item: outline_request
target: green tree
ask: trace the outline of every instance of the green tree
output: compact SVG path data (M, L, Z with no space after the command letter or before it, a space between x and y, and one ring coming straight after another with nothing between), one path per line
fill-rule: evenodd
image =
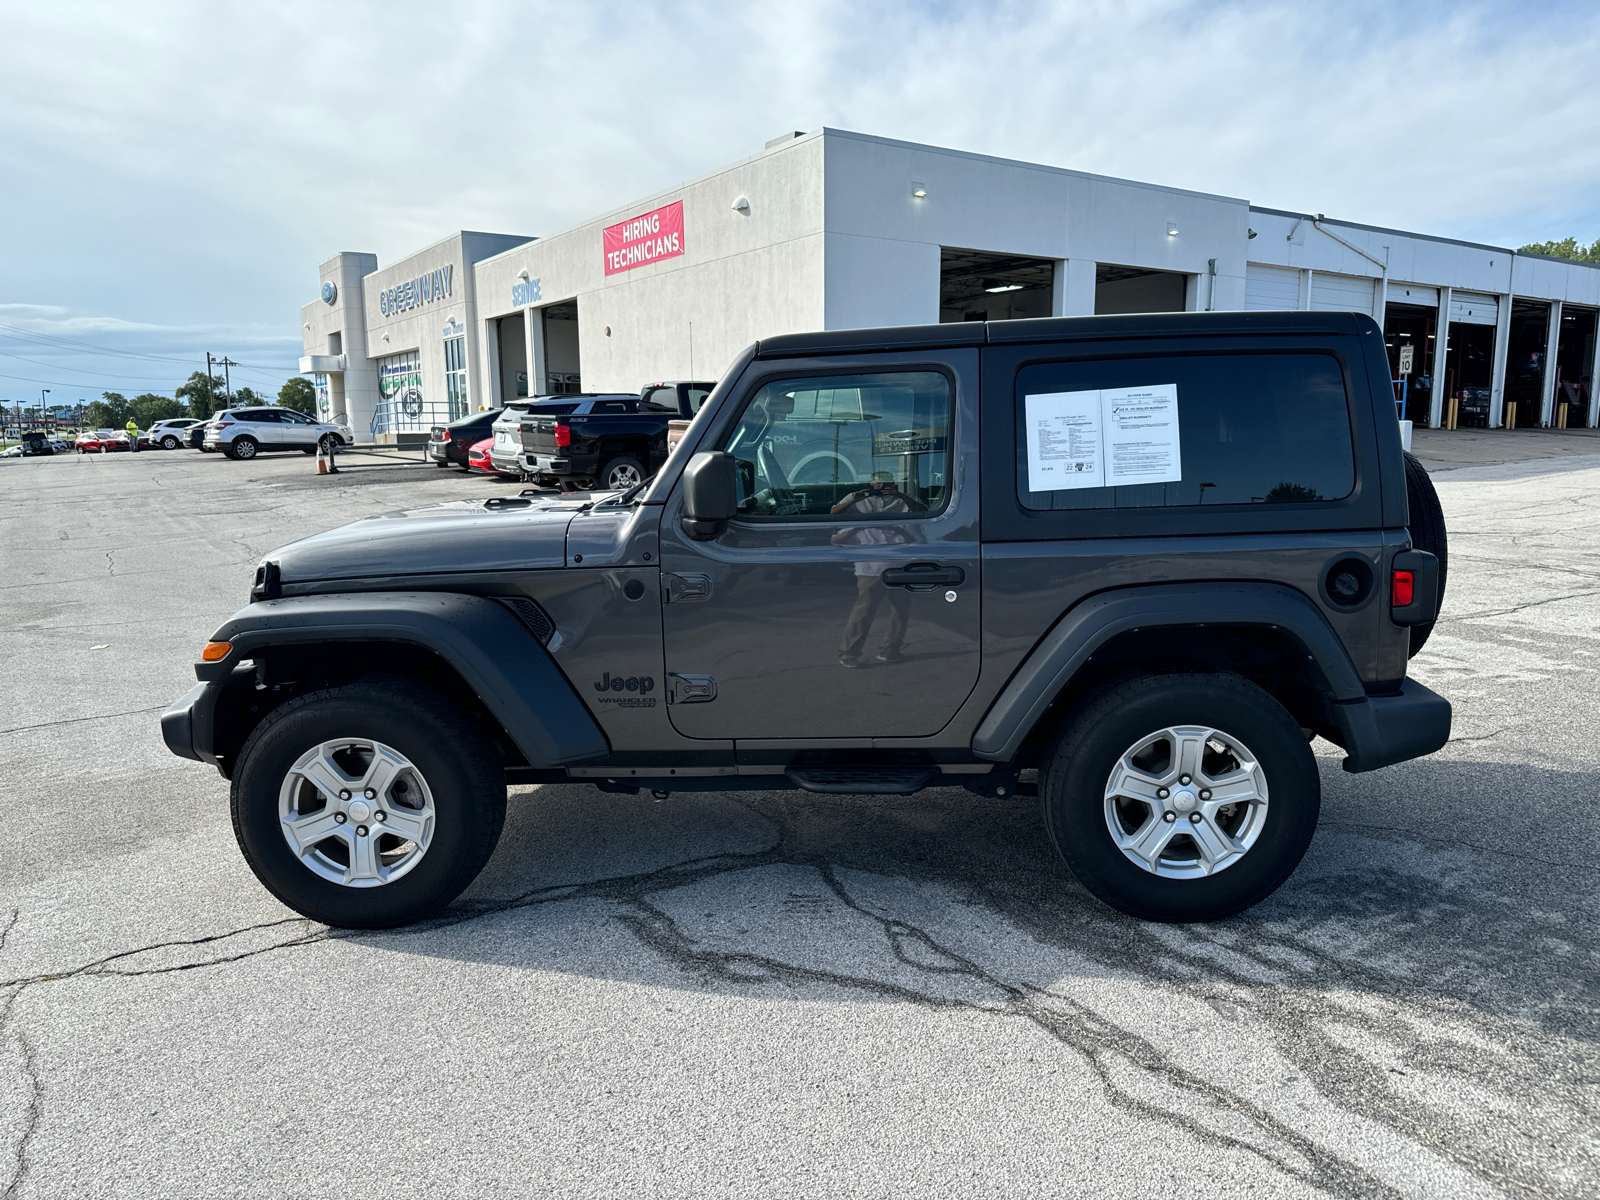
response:
M1521 252L1538 254L1588 263L1600 263L1600 239L1587 246L1583 246L1574 238L1570 236L1559 241L1550 241L1525 245L1520 248Z
M107 391L102 393L102 399L89 403L84 414L86 422L90 428L122 428L130 418L130 402L120 393Z
M278 393L278 404L311 415L315 415L316 403L316 392L311 382L302 376L293 376L288 379Z
M266 398L257 393L251 388L247 386L243 386L234 392L228 400L228 407L238 407L263 404L267 403Z
M208 376L203 372L196 371L191 374L188 380L175 390L175 399L187 403L189 416L203 420L228 405L224 378L220 376Z
M131 416L142 429L147 429L158 421L176 418L187 415L187 408L182 402L174 398L147 393L133 398L128 404Z

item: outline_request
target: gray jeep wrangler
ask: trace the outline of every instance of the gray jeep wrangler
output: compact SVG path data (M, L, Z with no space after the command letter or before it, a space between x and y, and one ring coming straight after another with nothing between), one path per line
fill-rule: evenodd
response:
M1038 792L1049 837L1080 880L1107 904L1145 920L1202 922L1234 915L1272 893L1301 861L1319 816L1318 734L1345 749L1344 769L1363 773L1438 750L1449 738L1449 703L1405 676L1435 617L1446 571L1443 519L1427 475L1401 448L1380 328L1357 313L1300 312L1092 317L781 335L740 354L657 476L626 492L448 503L359 522L278 549L259 565L248 605L220 626L195 669L201 682L161 719L172 752L215 765L229 781L236 838L260 881L294 910L334 926L385 927L419 920L444 908L484 867L502 828L508 783L583 781L607 791L761 789L896 795L954 785L997 797Z

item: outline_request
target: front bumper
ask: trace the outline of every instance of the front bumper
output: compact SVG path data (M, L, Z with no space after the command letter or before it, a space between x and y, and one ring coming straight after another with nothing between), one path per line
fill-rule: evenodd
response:
M1348 755L1342 766L1347 772L1362 773L1430 754L1444 747L1451 733L1452 707L1446 699L1412 679L1405 679L1397 694L1369 696L1361 700L1331 705Z
M224 685L219 681L200 683L184 695L162 714L160 722L164 742L173 754L197 761L217 763L211 750L214 742L214 718L217 700Z

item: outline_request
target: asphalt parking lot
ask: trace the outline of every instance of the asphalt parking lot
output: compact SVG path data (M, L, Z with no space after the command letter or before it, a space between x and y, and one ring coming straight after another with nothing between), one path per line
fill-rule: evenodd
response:
M163 748L156 715L192 684L191 659L216 625L244 601L255 559L278 544L361 516L519 486L420 465L414 455L346 456L341 476L319 477L298 453L239 463L190 452L0 461L0 796L0 1193L7 1197L343 1195L962 1196L1572 1196L1600 1194L1600 1057L1595 718L1600 668L1600 440L1500 434L1483 449L1420 436L1453 530L1446 616L1412 672L1456 703L1455 739L1436 756L1366 776L1345 775L1323 742L1323 820L1305 864L1275 897L1239 919L1208 927L1151 926L1109 912L1080 889L1048 848L1034 804L941 790L901 799L724 793L622 798L577 785L514 789L503 840L487 870L446 917L410 930L347 935L297 918L261 889L235 848L223 779Z

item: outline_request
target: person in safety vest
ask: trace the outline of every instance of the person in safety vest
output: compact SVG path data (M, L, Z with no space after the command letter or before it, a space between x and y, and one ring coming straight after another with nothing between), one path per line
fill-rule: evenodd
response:
M130 419L126 427L127 432L130 444L130 450L134 452L138 451L137 441L138 437L138 429L136 421Z

